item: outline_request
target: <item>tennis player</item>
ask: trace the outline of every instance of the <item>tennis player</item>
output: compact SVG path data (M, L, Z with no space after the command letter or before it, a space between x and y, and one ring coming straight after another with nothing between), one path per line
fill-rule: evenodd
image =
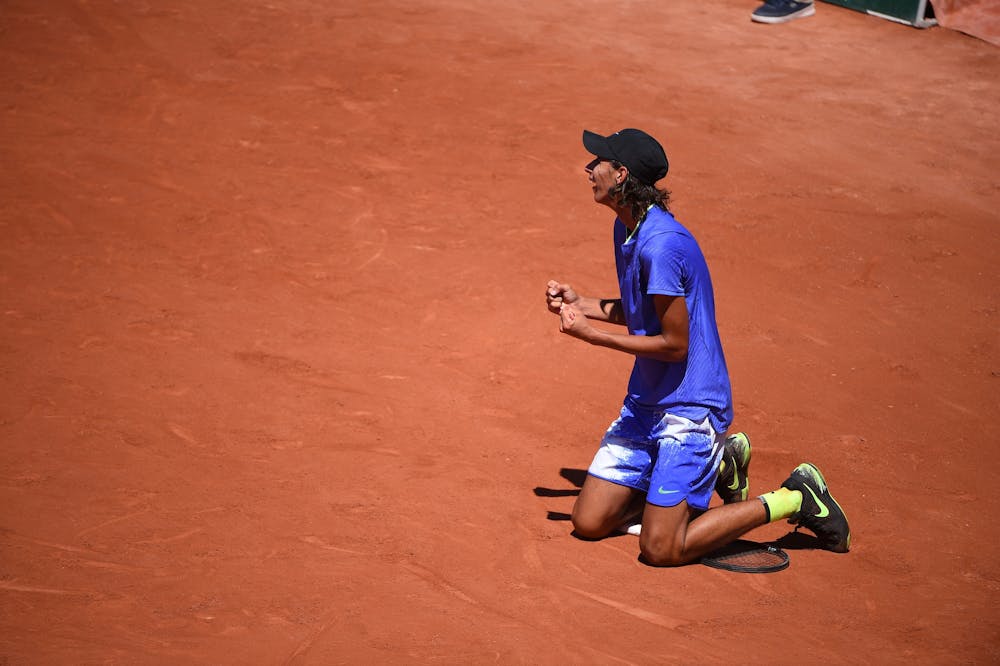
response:
M687 564L768 522L785 519L814 531L823 549L847 553L851 537L846 516L831 494L821 473L812 463L799 464L780 488L750 501L734 501L746 498L750 442L741 434L731 439L724 487L736 478L736 494L723 505L709 510L733 414L730 382L716 321L713 289L705 258L693 235L669 213L669 192L656 186L668 173L669 161L660 143L641 129L625 129L605 137L585 130L582 144L594 158L585 168L595 202L614 211L613 235L619 293L615 298L592 298L577 293L570 284L552 279L546 286L547 308L559 317L560 331L585 342L636 357L620 414L605 432L571 516L577 536L596 540L622 529L641 512L640 554L649 565L668 566ZM591 320L624 326L622 333L592 326Z

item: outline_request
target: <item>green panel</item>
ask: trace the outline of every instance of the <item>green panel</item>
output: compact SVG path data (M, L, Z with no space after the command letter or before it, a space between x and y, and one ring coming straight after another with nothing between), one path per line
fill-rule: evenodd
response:
M926 0L824 0L828 2L863 12L872 12L889 16L910 23L916 24L922 22L925 18Z

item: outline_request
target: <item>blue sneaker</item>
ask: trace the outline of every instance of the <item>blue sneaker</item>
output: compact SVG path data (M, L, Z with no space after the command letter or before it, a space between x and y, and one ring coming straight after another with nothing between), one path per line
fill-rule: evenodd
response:
M793 0L765 0L764 4L755 10L751 15L751 19L756 22L775 24L815 15L815 9L812 1L808 2L800 2Z

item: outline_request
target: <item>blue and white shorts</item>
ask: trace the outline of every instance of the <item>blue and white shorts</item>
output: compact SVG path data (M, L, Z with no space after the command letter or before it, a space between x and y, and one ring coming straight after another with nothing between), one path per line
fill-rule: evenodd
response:
M637 489L646 493L647 502L660 506L675 506L685 500L694 509L706 510L709 506L722 456L725 433L716 433L708 419L700 423L662 411L650 411L635 407L627 399L619 416L608 429L588 471L590 475L617 484Z

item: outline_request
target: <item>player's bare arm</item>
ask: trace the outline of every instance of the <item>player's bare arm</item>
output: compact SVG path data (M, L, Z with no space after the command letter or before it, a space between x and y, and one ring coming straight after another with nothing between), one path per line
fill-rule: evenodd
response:
M625 325L624 315L620 299L608 298L595 298L580 296L570 285L553 280L549 280L546 290L546 297L548 309L555 314L559 314L563 304L573 304L585 318L621 325Z
M685 298L678 296L654 295L654 306L661 323L661 334L645 336L614 333L602 330L591 325L580 308L574 303L563 303L560 313L560 331L594 345L601 346L631 354L669 362L683 361L687 357L689 324Z

